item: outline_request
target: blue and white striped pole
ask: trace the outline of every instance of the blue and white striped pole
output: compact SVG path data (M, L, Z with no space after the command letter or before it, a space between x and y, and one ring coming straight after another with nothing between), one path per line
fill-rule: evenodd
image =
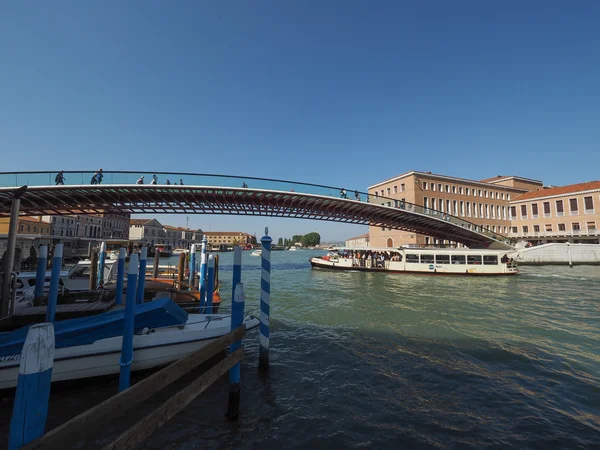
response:
M208 258L207 283L206 281L206 314L212 314L213 310L213 300L214 284L215 264L214 255L210 254Z
M54 327L52 323L43 323L30 326L21 355L17 387L11 421L8 448L12 450L18 449L43 435L48 411L48 403L50 391L55 345Z
M60 280L60 275L62 263L63 249L63 244L56 244L54 251L53 258L51 275L46 314L46 322L54 322L55 318Z
M128 269L128 279L126 297L125 317L122 344L122 349L120 365L119 392L128 388L130 384L130 373L133 356L133 336L137 280L138 266L138 254L131 254Z
M34 290L34 305L40 305L43 298L44 292L46 273L48 253L48 248L46 245L42 245L39 250L37 261L37 265L36 282Z
M259 360L259 372L264 373L268 372L269 368L269 350L270 328L270 273L271 269L270 265L271 247L272 238L268 236L268 228L265 228L265 236L261 237L262 250L261 261L262 265L261 278L260 309Z
M196 270L196 245L192 244L190 252L189 274L189 282L190 290L192 290L194 286L194 282Z
M200 276L199 285L200 283L200 303L202 307L206 296L206 279L207 265L206 267L207 261L207 241L205 236L202 241L201 255Z
M141 250L139 258L139 271L137 291L136 302L138 304L142 304L144 301L145 281L147 261L147 254L148 250L147 246L143 246Z
M97 288L100 289L104 286L104 272L106 256L106 243L102 242L100 247L98 267L97 278Z
M239 415L240 399L240 386L241 380L240 363L238 362L230 369L229 374L230 382L228 408L227 415L228 419L233 421L238 419ZM231 325L231 331L241 326L243 322L245 300L243 283L238 282L235 286L232 302ZM232 353L241 347L241 341L236 341L230 345L230 353ZM236 247L239 252L239 260L241 260L241 247ZM234 268L235 266L235 259L236 255L234 255Z
M115 298L115 304L119 305L122 303L124 280L125 265L126 253L126 248L119 248L119 254L117 270L117 276Z

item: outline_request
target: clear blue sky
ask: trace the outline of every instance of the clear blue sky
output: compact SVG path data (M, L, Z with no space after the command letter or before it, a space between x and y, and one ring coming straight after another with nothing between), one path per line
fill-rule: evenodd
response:
M478 179L503 174L515 174L557 185L600 179L600 2L590 1L343 1L57 1L0 3L0 170L106 169L182 171L263 176L365 189L370 184L412 169ZM276 237L317 230L328 240L360 233L363 228L319 222L191 216L190 225L213 229L241 229L259 234L266 223ZM185 223L181 216L165 220L178 224Z

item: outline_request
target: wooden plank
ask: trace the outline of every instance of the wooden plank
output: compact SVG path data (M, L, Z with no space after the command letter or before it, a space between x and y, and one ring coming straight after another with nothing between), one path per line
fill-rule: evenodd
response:
M112 450L131 449L138 445L151 435L155 431L162 426L171 418L183 409L201 393L211 385L237 363L243 359L243 347L241 347L213 367L175 395L142 419L132 427L124 432L115 440L103 448L103 450Z
M233 343L241 339L245 334L245 326L243 325L233 331L221 337L193 353L173 363L132 386L77 416L60 426L54 429L24 448L29 449L45 449L70 448L81 440L82 436L94 430L103 428L113 420L123 415L129 410L158 391L187 373Z

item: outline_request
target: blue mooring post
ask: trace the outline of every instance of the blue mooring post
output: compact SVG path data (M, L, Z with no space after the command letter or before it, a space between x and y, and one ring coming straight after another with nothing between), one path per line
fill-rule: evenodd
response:
M120 365L119 392L128 388L130 384L130 373L133 356L133 342L134 320L138 266L138 255L133 253L130 257L128 269L128 279L126 297L125 317L124 324Z
M189 272L189 282L190 290L192 290L194 286L194 282L196 270L196 245L192 244L190 251ZM202 302L203 298L201 298Z
M115 298L115 304L118 305L122 304L123 291L124 281L125 263L126 255L126 248L119 248L119 255L117 271L117 276Z
M104 269L106 257L106 243L102 242L100 247L98 267L97 278L97 283L96 285L98 289L102 289L104 282Z
M54 251L49 291L48 296L48 301L46 315L46 322L54 322L55 318L60 280L60 273L62 264L63 248L63 244L56 244Z
M214 255L210 254L208 258L208 265L206 287L206 314L212 314L214 284L215 264Z
M46 245L42 245L39 249L37 264L36 282L34 290L34 305L39 305L43 299L46 273L48 252L48 248Z
M268 236L268 228L265 228L265 236L261 237L262 251L261 259L262 264L261 279L260 308L259 359L259 373L267 373L269 369L269 350L270 328L270 273L271 269L270 265L271 247L272 238Z
M142 304L144 301L145 279L147 262L147 250L148 250L147 246L143 246L141 250L139 258L139 271L137 291L136 302L138 304Z
M242 251L240 246L235 246L234 252L232 299L231 328L232 331L242 325L243 321L245 300L243 286L241 282L241 269ZM238 362L229 370L230 386L229 393L228 410L226 415L228 419L233 421L237 420L239 416L240 396L240 388L241 376L240 363ZM230 352L232 353L241 347L241 341L236 341L230 345Z
M199 284L200 286L200 303L202 307L206 296L206 287L205 282L206 284L207 260L207 239L204 237L202 241L201 253L200 276Z
M9 450L18 449L43 435L48 411L48 403L51 383L55 344L54 328L52 323L44 323L31 326L28 331L21 355L18 380L9 432Z

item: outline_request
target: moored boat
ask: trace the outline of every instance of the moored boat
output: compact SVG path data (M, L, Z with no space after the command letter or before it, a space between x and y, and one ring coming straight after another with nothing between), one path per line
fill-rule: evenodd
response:
M419 274L452 275L514 275L519 273L517 264L504 251L455 248L338 248L324 257L311 257L309 260L313 268L322 268L338 270L353 270Z
M254 250L251 254L251 256L261 256L262 254L262 249L256 249L258 250Z

